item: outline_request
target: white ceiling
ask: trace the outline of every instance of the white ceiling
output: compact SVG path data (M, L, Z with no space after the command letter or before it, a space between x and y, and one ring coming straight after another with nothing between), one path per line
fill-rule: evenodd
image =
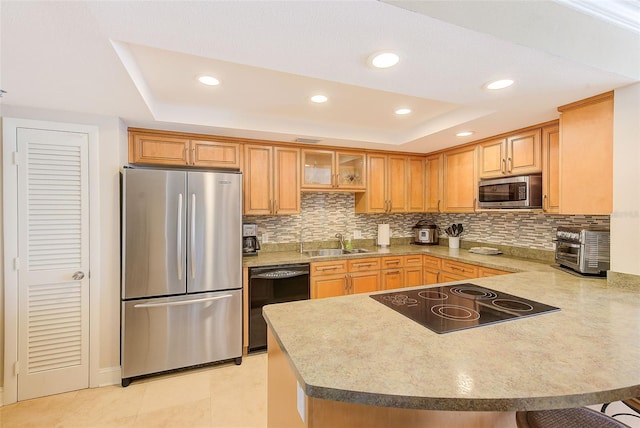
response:
M0 88L8 92L0 99L2 106L41 108L121 117L125 125L287 141L301 137L321 140L321 144L427 152L558 118L557 106L640 81L640 2L613 0L597 2L598 16L575 7L576 0L540 1L206 1L32 2L3 0L0 5L1 27ZM376 70L366 64L372 52L389 49L402 57L396 68ZM517 83L502 92L487 92L481 87L490 80L511 77ZM200 74L212 74L220 79L221 85L207 88L195 80ZM329 97L327 104L312 104L308 98L320 91ZM395 116L392 111L405 106L414 110L409 116ZM469 138L454 137L462 129L476 132ZM603 14L603 3L619 14Z

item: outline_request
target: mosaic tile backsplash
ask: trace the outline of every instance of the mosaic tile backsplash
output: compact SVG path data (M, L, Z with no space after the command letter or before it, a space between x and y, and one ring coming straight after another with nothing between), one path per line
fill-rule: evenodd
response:
M443 229L453 223L462 223L464 227L463 240L485 243L554 251L553 241L557 227L561 225L577 227L588 226L609 227L610 220L608 216L577 215L573 216L511 211L458 214L420 214L356 214L354 210L355 202L353 193L302 193L301 206L301 214L284 216L243 216L243 222L258 224L259 236L262 242L265 236L268 243L298 243L301 238L305 242L333 240L336 233L352 238L354 231L360 231L362 239L376 239L378 224L389 223L392 238L408 238L413 236L412 228L420 219L426 219L436 224L440 229L440 235L444 236Z

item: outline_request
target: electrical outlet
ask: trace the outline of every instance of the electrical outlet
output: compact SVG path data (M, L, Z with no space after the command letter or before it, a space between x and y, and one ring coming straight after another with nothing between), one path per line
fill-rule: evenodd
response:
M362 239L362 235L360 230L354 230L353 233L353 239Z

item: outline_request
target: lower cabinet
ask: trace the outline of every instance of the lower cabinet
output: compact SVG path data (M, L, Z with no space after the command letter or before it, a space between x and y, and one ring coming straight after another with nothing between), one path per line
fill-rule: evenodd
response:
M359 259L317 262L311 264L311 298L323 298L370 292L422 285L430 285L447 282L511 273L509 272L441 258L427 255L409 255L407 256L396 256L374 257Z

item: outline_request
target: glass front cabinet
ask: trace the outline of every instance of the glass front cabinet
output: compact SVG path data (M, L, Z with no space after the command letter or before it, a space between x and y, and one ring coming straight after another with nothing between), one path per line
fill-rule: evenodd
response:
M302 190L335 190L364 191L366 174L365 167L365 155L357 153L325 150L302 150L303 177Z

